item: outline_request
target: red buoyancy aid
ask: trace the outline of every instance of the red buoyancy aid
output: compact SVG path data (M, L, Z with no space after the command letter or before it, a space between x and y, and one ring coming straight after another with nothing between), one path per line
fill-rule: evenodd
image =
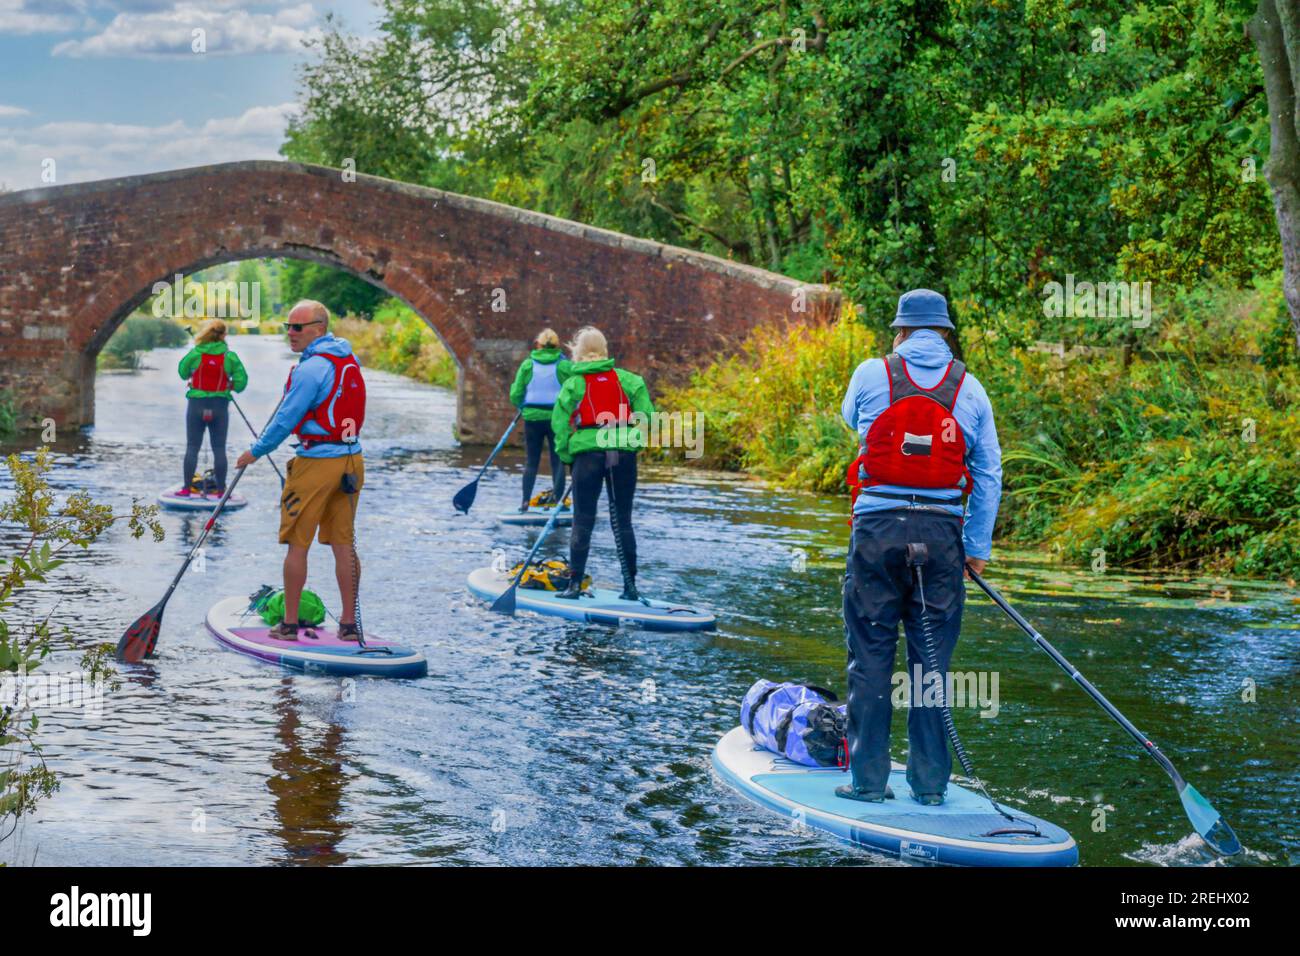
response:
M583 375L585 382L585 393L576 410L571 417L571 424L578 428L608 427L629 422L630 404L615 370L587 373Z
M189 380L190 387L197 390L211 392L219 392L228 391L231 386L230 378L226 371L225 364L225 353L219 354L200 353L200 362L196 367Z
M319 357L327 359L333 365L334 375L330 391L319 405L308 412L293 430L304 449L324 443L352 442L357 439L365 418L366 390L359 364L354 355L340 356L318 353ZM302 433L307 422L314 422L327 433L322 435ZM292 368L284 389L287 393L292 384Z
M938 385L925 390L912 381L901 355L891 354L885 357L890 391L890 406L875 419L867 432L863 450L849 467L847 478L854 504L862 488L885 485L930 489L957 488L969 494L972 481L965 464L966 447L963 432L952 414L966 371L964 363L954 358Z

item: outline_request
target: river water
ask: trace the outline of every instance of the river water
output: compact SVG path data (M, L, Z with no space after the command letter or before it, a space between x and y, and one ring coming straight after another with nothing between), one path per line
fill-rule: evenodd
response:
M509 452L484 480L470 516L455 515L450 496L472 476L485 451L460 449L453 436L454 395L373 370L365 435L367 483L358 520L366 630L420 648L429 659L430 677L416 682L345 681L286 674L217 646L201 622L214 600L278 581L277 478L259 462L239 485L251 505L222 519L206 549L203 570L189 573L168 605L155 661L120 669L121 686L94 709L48 709L39 734L62 788L0 846L0 862L48 864L889 864L749 804L720 784L710 769L710 748L737 720L738 701L755 679L804 679L843 691L844 650L838 596L847 536L843 499L777 490L733 476L644 467L635 516L646 593L709 606L720 618L717 633L674 635L491 614L463 585L468 571L491 562L494 547L520 558L535 532L498 526L492 516L516 503L520 458ZM1069 570L1041 555L996 553L988 577L1224 812L1248 850L1235 864L1299 864L1300 608L1295 591L1278 584ZM1083 865L1208 863L1161 770L972 586L954 669L998 674L997 716L959 708L956 721L976 767L998 799L1065 826L1079 841ZM183 447L183 388L174 371L182 350L156 350L141 373L100 375L95 428L60 438L54 484L124 508L178 478ZM134 541L120 528L23 597L18 613L52 615L78 645L116 641L127 624L158 601L204 520L166 513L166 542ZM238 338L252 381L240 404L256 424L268 417L292 356L278 339ZM617 580L617 561L604 517L597 526L590 568L598 580ZM337 606L330 559L317 548L308 584ZM45 666L50 672L74 670L78 655L66 650ZM905 713L895 718L894 759L905 757ZM231 457L249 443L237 416L231 424ZM559 531L547 549L564 554L568 532ZM0 528L0 548L8 552L17 536Z

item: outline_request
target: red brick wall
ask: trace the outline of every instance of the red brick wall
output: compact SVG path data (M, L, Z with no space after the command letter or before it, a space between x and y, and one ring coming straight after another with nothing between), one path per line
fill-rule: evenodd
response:
M507 388L537 329L549 324L566 337L585 324L603 329L619 364L645 375L652 390L733 349L758 324L791 320L798 282L713 257L481 200L364 176L346 183L338 170L275 162L245 162L85 184L23 191L0 197L0 387L16 394L26 425L48 417L65 426L93 421L94 358L122 319L148 296L154 283L216 263L262 256L300 257L334 265L375 282L416 309L440 336L460 364L458 432L469 443L494 441L510 417ZM819 318L834 314L839 297L823 286L804 286L808 312ZM492 311L494 289L504 290L506 312Z

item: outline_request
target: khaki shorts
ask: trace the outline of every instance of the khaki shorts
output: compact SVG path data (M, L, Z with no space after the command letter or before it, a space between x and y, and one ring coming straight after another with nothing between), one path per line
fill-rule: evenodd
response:
M296 456L286 464L287 478L282 494L279 543L309 547L315 534L322 545L349 544L353 541L353 511L359 504L359 492L364 483L364 461L360 454L329 458L311 458ZM351 495L344 493L341 486L343 475L348 472L355 473L359 491Z

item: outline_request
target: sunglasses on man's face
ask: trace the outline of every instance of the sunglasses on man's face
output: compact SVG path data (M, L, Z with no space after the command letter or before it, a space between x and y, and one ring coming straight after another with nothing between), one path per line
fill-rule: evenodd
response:
M299 332L303 331L306 326L317 324L320 324L321 320L311 320L313 321L302 323L284 323L284 327L286 331Z

